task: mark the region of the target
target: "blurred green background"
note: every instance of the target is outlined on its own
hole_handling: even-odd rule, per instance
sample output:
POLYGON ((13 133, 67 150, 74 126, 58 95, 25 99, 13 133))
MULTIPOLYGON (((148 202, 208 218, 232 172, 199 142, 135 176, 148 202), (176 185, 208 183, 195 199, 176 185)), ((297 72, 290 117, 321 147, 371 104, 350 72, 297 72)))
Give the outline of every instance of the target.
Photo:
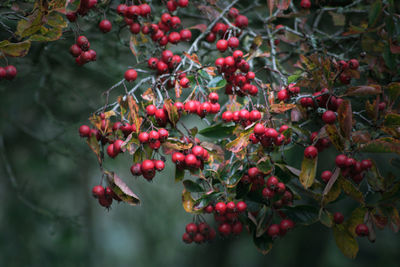
MULTIPOLYGON (((108 212, 91 197, 91 187, 99 183, 101 175, 95 157, 78 134, 78 126, 88 123, 87 117, 105 103, 101 93, 120 80, 127 66, 136 61, 128 48, 120 45, 115 33, 103 35, 93 26, 88 32, 89 40, 95 40, 92 44, 98 55, 98 61, 79 68, 67 51, 74 40, 73 33, 67 33, 59 41, 46 44, 35 44, 27 57, 11 59, 10 63, 18 67, 18 77, 13 81, 0 81, 0 166, 0 266, 206 266, 399 266, 400 238, 388 230, 378 231, 377 241, 373 245, 366 239, 359 239, 360 252, 356 260, 346 259, 335 245, 330 229, 318 224, 308 227, 299 227, 277 242, 271 252, 265 256, 258 252, 250 236, 243 232, 239 237, 225 240, 219 239, 208 245, 185 244, 180 240, 186 224, 192 220, 192 216, 184 212, 181 203, 182 184, 174 184, 173 170, 171 164, 150 183, 142 178, 133 178, 129 171, 131 159, 128 155, 119 156, 117 161, 107 158, 106 167, 116 171, 142 200, 142 205, 137 207, 114 203, 108 212)), ((206 125, 195 117, 186 120, 200 128, 206 125)), ((110 97, 111 102, 118 95, 123 94, 123 88, 118 88, 110 97)), ((346 216, 347 203, 337 203, 346 216)), ((324 152, 325 158, 334 158, 330 150, 324 152)), ((184 50, 185 46, 177 46, 175 51, 184 50)))

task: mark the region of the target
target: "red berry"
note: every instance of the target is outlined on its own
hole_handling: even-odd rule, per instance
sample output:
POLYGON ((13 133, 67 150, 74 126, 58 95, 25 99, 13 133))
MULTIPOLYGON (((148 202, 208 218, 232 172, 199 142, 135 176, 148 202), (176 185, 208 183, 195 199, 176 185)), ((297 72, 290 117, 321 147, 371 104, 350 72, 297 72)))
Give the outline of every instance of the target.
POLYGON ((181 38, 180 34, 177 32, 171 32, 168 36, 168 41, 173 44, 175 44, 179 42, 181 38))
POLYGON ((223 111, 222 118, 225 122, 229 122, 232 121, 233 117, 233 113, 229 111, 225 111, 224 113, 223 111))
POLYGON ((366 236, 370 235, 369 234, 369 229, 367 225, 363 224, 358 224, 355 229, 355 233, 359 236, 361 237, 366 236))
POLYGON ((223 215, 225 214, 226 210, 226 204, 223 202, 218 202, 215 206, 215 210, 218 214, 223 215))
POLYGON ((167 9, 171 12, 175 11, 177 7, 176 1, 174 0, 169 0, 167 3, 167 9))
POLYGON ((127 80, 129 82, 135 81, 137 78, 137 72, 133 69, 129 69, 125 72, 124 76, 125 80, 127 80))
POLYGON ((140 163, 136 163, 131 166, 130 170, 132 174, 132 175, 136 176, 140 176, 142 173, 141 169, 141 165, 140 163))
POLYGON ((336 119, 336 115, 335 112, 328 110, 324 112, 322 116, 322 120, 326 123, 328 124, 332 124, 335 123, 336 119))
POLYGON ((77 39, 76 43, 81 49, 85 51, 89 49, 90 45, 88 39, 84 36, 79 36, 77 39))
POLYGON ((328 182, 330 179, 332 175, 332 172, 327 170, 327 171, 322 172, 321 177, 321 178, 325 183, 329 183, 328 182))
POLYGON ((204 242, 205 238, 204 235, 200 234, 202 233, 198 233, 194 236, 193 240, 195 243, 200 244, 203 242, 204 242))
POLYGON ((257 110, 252 110, 249 115, 249 120, 253 122, 257 121, 261 119, 261 113, 257 110))
POLYGON ((235 24, 238 28, 242 28, 242 29, 247 27, 248 25, 248 18, 246 16, 242 15, 238 15, 235 19, 235 24))
POLYGON ((285 89, 281 90, 280 90, 277 95, 277 96, 280 101, 284 101, 288 99, 289 97, 288 91, 285 89))
POLYGON ((179 152, 176 152, 172 154, 172 159, 173 163, 177 163, 176 164, 184 162, 185 158, 185 155, 179 152))
POLYGON ((148 16, 151 12, 151 7, 147 4, 141 4, 139 7, 140 11, 140 15, 143 17, 144 17, 148 16))
POLYGON ((278 189, 277 188, 277 184, 278 186, 279 180, 276 178, 278 177, 272 176, 268 178, 267 183, 267 187, 272 190, 278 189))
POLYGON ((148 133, 146 132, 141 132, 138 136, 139 142, 143 144, 144 143, 150 142, 149 141, 150 137, 148 133))
POLYGON ((111 144, 107 147, 107 153, 109 157, 114 158, 117 156, 117 155, 114 150, 114 146, 115 145, 111 144))
POLYGON ((192 37, 192 34, 190 30, 188 29, 184 29, 180 31, 180 34, 181 40, 186 41, 190 41, 192 37))
POLYGON ((213 92, 209 94, 208 97, 210 101, 210 102, 214 103, 218 102, 219 96, 217 93, 213 92))
POLYGON ((221 52, 223 52, 227 50, 228 46, 228 41, 222 39, 218 41, 216 45, 217 49, 221 52))
POLYGON ((231 18, 236 18, 239 14, 239 10, 233 7, 231 8, 230 9, 228 13, 228 16, 231 18))
POLYGON ((236 206, 236 204, 232 201, 231 201, 227 203, 226 206, 227 212, 235 212, 236 206))
POLYGON ((14 65, 9 65, 5 67, 4 66, 5 73, 5 77, 7 80, 11 80, 14 79, 17 74, 17 70, 14 65))
POLYGON ((182 239, 184 243, 189 244, 193 242, 193 241, 189 234, 188 233, 184 233, 182 237, 182 239))
POLYGON ((148 116, 153 116, 155 113, 157 109, 155 105, 150 104, 150 106, 149 104, 146 108, 146 112, 148 116))
POLYGON ((121 151, 121 145, 125 142, 122 140, 115 140, 113 144, 114 148, 114 152, 115 154, 119 154, 121 151))
POLYGON ((166 63, 162 61, 158 61, 156 67, 159 74, 165 73, 168 69, 168 65, 166 63))
POLYGON ((212 32, 210 33, 206 36, 206 41, 210 43, 213 43, 216 39, 216 35, 212 32))
POLYGON ((198 226, 194 223, 190 223, 188 224, 187 224, 185 229, 187 234, 193 235, 197 233, 198 231, 198 226))
POLYGON ((239 213, 242 212, 246 211, 247 207, 246 203, 242 201, 240 201, 236 204, 236 208, 239 213))
POLYGON ((159 139, 161 142, 165 141, 168 137, 169 136, 169 132, 166 129, 162 128, 158 130, 159 138, 159 139))
POLYGON ((185 163, 187 167, 192 168, 196 167, 197 159, 195 155, 193 154, 189 154, 185 156, 185 163))
POLYGON ((232 48, 237 48, 239 45, 239 39, 236 37, 232 37, 228 39, 228 46, 232 48))
POLYGON ((179 82, 180 85, 184 88, 188 88, 190 83, 190 81, 187 77, 183 77, 179 82))
POLYGON ((265 132, 265 127, 261 124, 259 123, 255 125, 254 130, 254 134, 258 136, 260 136, 264 134, 265 132))
POLYGON ((279 133, 273 128, 266 128, 264 133, 266 137, 273 139, 276 139, 278 137, 279 133))
POLYGON ((348 64, 350 68, 355 70, 358 69, 359 65, 359 64, 358 60, 354 59, 350 59, 352 60, 349 60, 348 64))
POLYGON ((235 222, 232 226, 232 233, 236 235, 240 234, 242 232, 243 228, 243 224, 239 221, 235 222))
POLYGON ((341 154, 337 156, 335 160, 336 165, 340 168, 342 168, 346 166, 347 156, 343 154, 341 154))
POLYGON ((286 188, 285 184, 281 182, 279 182, 276 187, 276 189, 277 193, 281 194, 285 192, 286 188))
POLYGON ((361 163, 361 167, 363 170, 367 170, 371 168, 372 166, 372 161, 368 159, 364 160, 362 160, 361 163))
POLYGON ((81 125, 79 129, 79 133, 81 137, 90 137, 91 130, 89 126, 85 125, 81 125))
POLYGON ((231 225, 227 223, 224 223, 219 226, 218 231, 222 234, 220 235, 226 236, 230 235, 232 231, 232 229, 231 225))
POLYGON ((92 191, 93 197, 97 198, 101 198, 105 196, 105 190, 103 186, 99 185, 92 187, 92 191))
POLYGON ((240 50, 235 50, 232 55, 232 56, 236 62, 240 62, 242 60, 243 56, 243 52, 240 50))
POLYGON ((135 22, 135 23, 130 24, 129 30, 130 30, 132 34, 137 34, 139 33, 141 28, 140 24, 135 22))
POLYGON ((267 233, 270 237, 274 238, 278 237, 280 232, 280 228, 278 224, 274 224, 270 225, 267 231, 267 233))
POLYGON ((74 12, 67 12, 66 15, 67 19, 71 22, 75 22, 77 18, 77 14, 74 12))
POLYGON ((301 0, 300 5, 301 7, 305 9, 309 9, 311 7, 311 3, 310 0, 301 0))
POLYGON ((107 32, 111 31, 112 27, 112 25, 110 21, 106 19, 102 20, 99 24, 99 26, 100 30, 104 33, 108 33, 107 32))
POLYGON ((309 146, 305 149, 304 154, 304 156, 307 158, 311 158, 311 159, 315 158, 318 154, 318 151, 316 147, 314 146, 309 146))
POLYGON ((294 227, 294 222, 292 220, 288 219, 284 219, 280 222, 279 227, 281 231, 280 232, 284 234, 289 230, 293 229, 294 227))
POLYGON ((344 218, 343 214, 339 212, 335 212, 333 216, 333 217, 335 224, 342 224, 344 220, 344 218))
POLYGON ((73 44, 70 48, 69 50, 72 56, 77 57, 82 53, 82 49, 76 44, 73 44))
POLYGON ((108 208, 111 206, 113 199, 109 197, 101 197, 103 198, 99 198, 98 201, 101 206, 108 208))
POLYGON ((141 165, 141 170, 143 174, 148 174, 154 171, 155 167, 155 165, 153 161, 151 160, 144 160, 141 165))
POLYGON ((152 130, 151 132, 150 130, 149 136, 149 140, 150 142, 154 142, 159 139, 159 135, 158 131, 156 131, 152 130))
POLYGON ((178 6, 183 8, 188 6, 189 1, 187 0, 179 0, 177 1, 176 1, 178 6))

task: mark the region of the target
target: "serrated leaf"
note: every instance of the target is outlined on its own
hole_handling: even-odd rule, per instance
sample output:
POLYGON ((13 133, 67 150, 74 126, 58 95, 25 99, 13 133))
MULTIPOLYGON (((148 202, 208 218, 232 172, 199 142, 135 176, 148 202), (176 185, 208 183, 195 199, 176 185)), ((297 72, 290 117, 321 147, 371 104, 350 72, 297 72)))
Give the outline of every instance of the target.
POLYGON ((112 190, 123 202, 127 203, 132 206, 135 206, 140 204, 140 200, 138 196, 133 193, 131 189, 127 186, 125 182, 124 182, 113 172, 104 171, 107 176, 108 183, 112 190))
POLYGON ((400 154, 400 140, 395 139, 390 137, 383 137, 385 138, 380 138, 372 141, 364 145, 361 149, 362 152, 379 153, 395 153, 400 154))
POLYGON ((299 179, 301 183, 304 187, 306 189, 310 187, 314 182, 315 177, 317 168, 318 156, 312 159, 305 157, 304 158, 301 167, 301 172, 299 176, 299 179))
POLYGON ((267 175, 271 173, 273 166, 271 162, 271 160, 269 156, 266 156, 262 158, 257 162, 257 165, 256 165, 259 170, 265 174, 267 174, 267 175))
POLYGON ((283 103, 275 104, 270 105, 270 111, 271 113, 275 113, 280 114, 292 109, 296 107, 296 104, 292 104, 288 103, 288 104, 281 102, 283 103))
POLYGON ((147 89, 141 96, 144 100, 149 101, 153 101, 155 100, 155 96, 153 91, 151 87, 147 89))
POLYGON ((250 128, 244 131, 242 131, 236 139, 230 142, 226 145, 226 148, 230 151, 234 153, 237 153, 244 149, 244 148, 248 146, 249 142, 249 137, 250 135, 253 131, 253 127, 250 128))

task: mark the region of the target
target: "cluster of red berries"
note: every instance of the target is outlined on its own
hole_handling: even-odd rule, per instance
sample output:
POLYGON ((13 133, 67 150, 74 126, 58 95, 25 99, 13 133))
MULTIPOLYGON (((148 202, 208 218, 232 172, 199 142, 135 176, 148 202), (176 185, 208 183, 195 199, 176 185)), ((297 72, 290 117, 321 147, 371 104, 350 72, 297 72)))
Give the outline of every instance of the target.
POLYGON ((239 215, 243 213, 247 210, 247 206, 245 202, 241 201, 237 202, 237 203, 231 201, 227 203, 223 202, 218 202, 214 206, 210 204, 203 210, 207 213, 214 213, 214 217, 215 221, 219 224, 218 231, 223 237, 227 237, 232 234, 237 235, 241 233, 243 229, 243 224, 239 219, 239 215))
POLYGON ((99 204, 104 207, 109 208, 111 205, 113 201, 113 199, 119 202, 121 199, 114 193, 110 187, 108 187, 104 188, 104 187, 100 185, 97 185, 92 188, 92 193, 94 198, 98 199, 99 204))
POLYGON ((159 109, 154 105, 151 104, 146 107, 146 112, 148 116, 153 117, 153 115, 158 126, 163 127, 165 127, 169 121, 167 110, 165 105, 163 105, 163 108, 159 109))
POLYGON ((209 158, 209 154, 207 150, 199 145, 194 145, 191 149, 178 152, 174 152, 172 155, 172 162, 176 164, 177 168, 182 169, 203 169, 204 167, 204 162, 207 162, 209 158))
POLYGON ((188 113, 196 114, 203 119, 206 115, 211 114, 217 114, 220 110, 220 104, 215 101, 218 101, 218 94, 213 92, 209 94, 208 99, 210 101, 206 101, 202 103, 200 101, 196 100, 191 100, 187 101, 184 105, 184 110, 188 113))
POLYGON ((95 138, 99 141, 101 137, 101 135, 99 131, 96 129, 88 127, 90 126, 85 125, 81 125, 79 129, 79 133, 80 137, 84 137, 88 138, 93 135, 97 137, 95 138))
POLYGON ((17 74, 17 70, 15 66, 11 65, 9 65, 5 67, 0 67, 0 82, 3 79, 11 80, 14 79, 17 74))
MULTIPOLYGON (((212 43, 216 41, 218 34, 222 38, 226 36, 229 29, 229 25, 219 22, 214 25, 214 26, 209 34, 205 38, 207 42, 212 43)), ((228 17, 234 20, 233 25, 241 29, 247 28, 248 24, 248 19, 245 15, 240 15, 239 10, 233 7, 228 11, 228 17)), ((239 43, 238 37, 240 34, 239 32, 236 36, 231 37, 227 40, 221 39, 217 43, 217 49, 223 52, 229 47, 234 48, 238 47, 239 43), (225 47, 224 49, 221 47, 225 47)))
POLYGON ((194 242, 198 244, 200 244, 205 243, 205 242, 214 240, 216 236, 216 232, 210 225, 205 222, 201 222, 197 224, 195 223, 190 223, 186 225, 185 230, 186 230, 182 237, 183 242, 187 244, 194 242))
POLYGON ((189 2, 188 0, 170 0, 166 2, 167 10, 168 8, 169 12, 173 12, 179 7, 184 8, 188 6, 189 2))
POLYGON ((135 163, 131 166, 130 170, 132 174, 132 175, 137 176, 143 175, 143 176, 146 180, 150 181, 154 178, 156 171, 161 171, 165 168, 165 164, 163 160, 159 160, 151 159, 152 160, 147 159, 140 163, 135 163))
POLYGON ((84 16, 88 13, 90 9, 94 8, 98 1, 96 0, 81 0, 80 3, 80 5, 77 11, 73 12, 67 12, 66 15, 67 19, 71 22, 75 22, 77 20, 78 16, 79 15, 84 16))
POLYGON ((252 133, 249 138, 252 143, 255 144, 259 143, 265 148, 270 148, 274 146, 281 146, 281 145, 290 143, 291 139, 292 138, 286 138, 283 133, 284 132, 290 128, 286 125, 282 125, 277 132, 277 129, 266 127, 261 123, 257 123, 254 128, 252 133))
POLYGON ((279 181, 279 179, 275 176, 270 176, 267 180, 267 181, 264 188, 263 187, 262 194, 263 198, 267 199, 273 202, 273 206, 276 208, 279 208, 285 205, 291 205, 293 200, 293 194, 288 190, 287 189, 284 183, 279 181))
MULTIPOLYGON (((330 94, 329 89, 325 88, 320 91, 313 94, 315 101, 319 107, 323 108, 327 108, 328 110, 332 111, 336 111, 340 105, 343 101, 343 99, 330 94)), ((313 98, 311 97, 304 97, 300 99, 300 104, 305 108, 309 107, 314 108, 315 108, 315 104, 313 98)), ((322 119, 327 123, 332 123, 336 120, 336 115, 333 119, 331 111, 328 113, 331 115, 325 115, 326 117, 326 122, 324 118, 322 119)))
MULTIPOLYGON (((324 138, 320 138, 315 142, 315 147, 317 148, 318 152, 322 152, 325 149, 329 147, 330 147, 331 143, 330 139, 327 137, 322 137, 324 138)), ((312 132, 311 136, 310 137, 311 143, 314 143, 314 142, 318 135, 318 132, 312 132)))
MULTIPOLYGON (((152 40, 161 46, 165 46, 169 43, 176 44, 182 41, 190 41, 192 36, 191 30, 183 29, 179 32, 171 31, 171 29, 178 29, 181 25, 181 19, 177 16, 173 16, 168 13, 163 13, 160 20, 157 24, 153 23, 144 23, 139 20, 139 16, 144 17, 148 17, 151 12, 151 7, 147 4, 142 4, 138 6, 134 5, 129 6, 122 4, 117 7, 117 13, 124 16, 124 20, 133 34, 138 34, 141 32, 144 34, 150 34, 152 40)), ((181 7, 185 7, 188 5, 188 1, 177 1, 179 2, 171 1, 168 2, 175 3, 181 7)), ((168 8, 171 4, 167 4, 168 8)), ((172 12, 169 7, 170 12, 172 12)))
MULTIPOLYGON (((181 57, 179 55, 175 55, 169 50, 164 50, 161 54, 161 58, 151 57, 148 61, 148 67, 151 69, 157 70, 158 75, 159 74, 163 74, 168 72, 172 72, 181 61, 181 57)), ((180 77, 181 82, 184 76, 187 81, 188 82, 182 82, 181 86, 185 88, 187 88, 189 83, 189 81, 186 77, 186 73, 182 73, 180 77)))
POLYGON ((257 167, 252 167, 248 169, 247 173, 242 176, 240 182, 246 185, 251 184, 250 190, 252 191, 256 191, 263 188, 265 184, 265 182, 264 178, 266 175, 260 171, 257 167))
POLYGON ((357 59, 350 59, 350 60, 346 62, 347 61, 342 60, 337 63, 337 67, 341 72, 340 76, 339 77, 340 81, 344 84, 349 84, 351 80, 351 73, 350 73, 346 70, 357 70, 359 67, 359 63, 357 59))
POLYGON ((232 121, 236 123, 241 123, 244 128, 252 123, 260 120, 262 116, 261 112, 257 110, 253 110, 249 112, 248 110, 244 109, 243 109, 239 111, 230 112, 232 111, 226 111, 222 113, 222 120, 227 123, 232 121))
POLYGON ((163 142, 168 138, 169 134, 169 133, 166 129, 162 128, 157 131, 152 129, 149 133, 145 132, 140 132, 138 136, 139 142, 142 144, 146 144, 148 143, 151 148, 154 149, 159 149, 161 145, 161 142, 163 142))
POLYGON ((86 36, 79 36, 76 41, 77 42, 70 47, 70 52, 73 57, 75 57, 75 60, 78 65, 81 66, 91 61, 95 61, 96 59, 97 54, 96 53, 93 49, 88 49, 90 48, 90 44, 86 36))
POLYGON ((300 87, 297 87, 296 84, 292 83, 287 86, 288 87, 283 89, 278 92, 277 96, 280 101, 284 101, 289 99, 292 96, 296 96, 300 91, 300 87))
MULTIPOLYGON (((348 157, 343 154, 341 154, 337 156, 335 160, 336 166, 340 168, 342 176, 347 178, 351 178, 354 182, 358 184, 359 183, 363 180, 364 176, 364 171, 368 171, 372 166, 372 164, 371 160, 367 159, 361 161, 357 161, 356 159, 348 157)), ((332 172, 327 170, 327 171, 322 172, 321 177, 321 178, 324 182, 328 182, 332 176, 332 172)))
POLYGON ((293 229, 295 225, 293 221, 289 219, 282 219, 279 224, 272 224, 268 226, 267 233, 272 239, 277 239, 280 235, 281 237, 285 235, 289 230, 293 229))
POLYGON ((225 89, 225 93, 229 95, 236 94, 240 96, 250 95, 254 96, 258 94, 258 89, 255 85, 250 83, 255 79, 255 73, 250 71, 250 67, 246 60, 243 57, 243 52, 240 50, 235 50, 231 56, 223 57, 216 59, 215 64, 219 73, 222 73, 224 78, 227 82, 225 89))

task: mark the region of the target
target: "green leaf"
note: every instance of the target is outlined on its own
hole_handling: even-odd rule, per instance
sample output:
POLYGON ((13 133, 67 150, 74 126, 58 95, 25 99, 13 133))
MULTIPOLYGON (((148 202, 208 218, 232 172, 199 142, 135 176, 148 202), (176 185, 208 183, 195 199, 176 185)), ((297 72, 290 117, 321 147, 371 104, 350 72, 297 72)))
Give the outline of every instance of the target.
POLYGON ((387 67, 391 70, 395 70, 396 66, 396 57, 391 53, 390 49, 390 45, 386 43, 383 55, 384 60, 387 67))
POLYGON ((364 197, 361 191, 354 186, 349 180, 341 177, 339 180, 340 186, 345 193, 355 200, 361 203, 364 203, 364 197))
POLYGON ((345 24, 346 18, 344 14, 336 13, 331 11, 328 13, 332 16, 333 24, 336 26, 345 26, 345 24))
POLYGON ((272 170, 273 166, 271 162, 271 159, 267 156, 262 158, 257 162, 257 168, 262 172, 265 174, 269 174, 272 170))
POLYGON ((394 128, 400 127, 400 114, 390 113, 386 115, 384 121, 384 126, 389 127, 396 127, 394 128))
POLYGON ((135 206, 140 204, 140 200, 137 195, 135 195, 127 185, 113 172, 111 172, 105 171, 105 175, 106 174, 108 179, 108 183, 112 190, 123 202, 127 203, 132 206, 135 206))
POLYGON ((183 183, 184 186, 187 191, 192 192, 204 192, 204 189, 198 184, 190 180, 184 180, 183 183))
POLYGON ((363 146, 361 150, 362 152, 379 153, 395 153, 400 154, 400 140, 388 137, 383 137, 385 138, 380 138, 372 141, 363 146))
POLYGON ((253 127, 250 128, 244 131, 242 131, 236 139, 228 143, 226 146, 227 149, 234 153, 238 153, 239 152, 244 148, 248 146, 249 142, 249 137, 253 131, 253 127))
POLYGON ((343 225, 334 225, 333 229, 333 233, 335 241, 338 247, 346 257, 353 259, 355 258, 358 252, 359 248, 358 249, 358 244, 355 238, 345 229, 343 225))
POLYGON ((273 242, 271 238, 269 236, 265 234, 259 237, 255 236, 257 235, 255 233, 253 236, 253 241, 259 251, 264 255, 268 254, 270 250, 271 250, 273 246, 273 242))
POLYGON ((323 199, 322 202, 324 206, 331 202, 336 200, 339 196, 341 193, 341 187, 339 183, 340 182, 335 182, 331 187, 331 188, 326 195, 323 195, 323 199))
POLYGON ((354 210, 353 211, 350 217, 343 225, 351 236, 356 237, 355 229, 358 224, 360 224, 364 222, 364 218, 367 211, 367 209, 363 207, 359 207, 354 210))
POLYGON ((328 210, 324 209, 322 209, 319 215, 319 219, 322 224, 330 228, 333 226, 333 216, 328 210))
POLYGON ((291 84, 289 83, 294 83, 300 79, 302 77, 301 74, 295 74, 288 77, 288 83, 291 84))
POLYGON ((218 76, 216 77, 215 77, 211 80, 210 81, 207 85, 208 89, 211 90, 217 90, 224 87, 227 84, 226 79, 225 80, 222 76, 218 76))
POLYGON ((296 206, 289 207, 291 206, 289 206, 282 208, 282 211, 291 219, 297 224, 304 225, 309 225, 314 223, 318 221, 319 219, 319 211, 317 207, 306 205, 300 205, 296 206))
POLYGON ((301 172, 299 176, 299 179, 301 183, 306 189, 310 187, 313 183, 316 175, 318 156, 312 159, 305 157, 304 158, 301 167, 301 172))
POLYGON ((184 170, 177 167, 175 169, 175 182, 178 182, 183 180, 184 178, 184 170))
POLYGON ((100 156, 100 146, 98 141, 96 137, 96 135, 91 135, 90 138, 86 139, 86 141, 91 150, 94 152, 98 160, 99 164, 103 163, 102 162, 102 160, 100 156))
POLYGON ((243 171, 236 171, 226 182, 227 187, 230 188, 236 187, 238 183, 239 183, 245 172, 243 171))
POLYGON ((382 11, 382 1, 380 0, 376 0, 374 4, 370 7, 369 12, 369 17, 368 15, 369 23, 369 27, 373 27, 377 22, 382 11))
POLYGON ((391 103, 395 102, 400 95, 400 83, 398 82, 392 82, 394 83, 390 83, 385 91, 387 94, 389 98, 390 103, 391 103))
POLYGON ((4 53, 5 55, 13 57, 21 57, 25 56, 28 52, 30 48, 31 44, 32 43, 28 40, 22 42, 16 43, 12 43, 7 40, 4 40, 0 42, 0 51, 4 53))
POLYGON ((383 191, 385 190, 384 179, 381 175, 379 171, 375 162, 373 162, 370 172, 368 172, 368 183, 372 188, 375 191, 383 191))
POLYGON ((29 39, 30 41, 43 42, 55 41, 61 38, 62 34, 62 28, 57 28, 51 27, 53 28, 47 28, 43 26, 40 30, 40 33, 35 34, 31 35, 29 39))
POLYGON ((230 135, 232 135, 233 130, 235 129, 235 125, 233 124, 229 124, 219 123, 203 129, 199 131, 199 135, 200 134, 203 136, 210 138, 225 138, 230 135))

